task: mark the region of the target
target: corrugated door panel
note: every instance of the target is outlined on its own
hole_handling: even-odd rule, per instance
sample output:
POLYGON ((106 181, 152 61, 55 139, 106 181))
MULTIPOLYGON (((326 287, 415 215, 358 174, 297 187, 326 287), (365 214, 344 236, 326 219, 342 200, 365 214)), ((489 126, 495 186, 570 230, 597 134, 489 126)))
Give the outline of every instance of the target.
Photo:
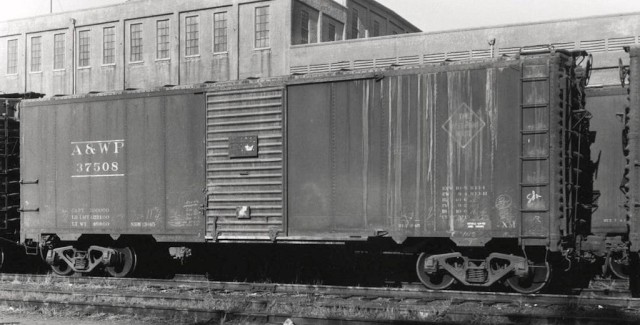
POLYGON ((233 239, 254 239, 258 240, 273 239, 276 234, 283 231, 283 88, 263 88, 212 93, 208 94, 207 105, 207 178, 208 204, 206 236, 208 240, 233 239))

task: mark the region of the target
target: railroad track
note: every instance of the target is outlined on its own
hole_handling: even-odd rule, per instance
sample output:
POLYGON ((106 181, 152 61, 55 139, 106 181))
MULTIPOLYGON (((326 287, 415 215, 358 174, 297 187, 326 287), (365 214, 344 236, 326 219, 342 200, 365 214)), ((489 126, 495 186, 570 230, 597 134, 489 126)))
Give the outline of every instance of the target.
MULTIPOLYGON (((247 319, 262 323, 282 323, 288 318, 299 324, 317 323, 327 319, 346 319, 351 312, 378 314, 392 310, 397 314, 386 316, 416 319, 422 323, 436 321, 440 324, 465 322, 478 317, 478 308, 482 308, 481 317, 489 323, 519 323, 533 319, 556 323, 570 320, 606 323, 613 321, 632 324, 640 321, 640 315, 635 312, 640 306, 640 299, 587 295, 523 295, 511 293, 472 292, 466 291, 430 291, 413 285, 400 288, 371 288, 310 285, 241 283, 217 282, 182 278, 171 280, 139 279, 121 279, 97 277, 59 277, 46 275, 2 274, 0 278, 0 303, 8 306, 21 307, 56 306, 74 310, 121 314, 149 314, 183 323, 237 319, 247 319), (590 311, 576 314, 540 312, 536 310, 547 306, 567 310, 578 307, 590 311), (309 309, 329 311, 321 316, 302 316, 294 310, 290 313, 282 313, 292 306, 296 306, 301 310, 309 309)), ((389 321, 377 319, 373 323, 414 323, 411 321, 389 321)), ((365 324, 372 323, 362 318, 350 320, 365 324)), ((482 325, 482 319, 475 322, 482 325)))

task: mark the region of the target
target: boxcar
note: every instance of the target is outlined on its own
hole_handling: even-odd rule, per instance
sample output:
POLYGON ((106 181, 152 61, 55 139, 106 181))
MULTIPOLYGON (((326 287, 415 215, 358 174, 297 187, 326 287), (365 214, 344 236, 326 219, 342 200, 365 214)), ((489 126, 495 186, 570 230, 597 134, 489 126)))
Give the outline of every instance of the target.
POLYGON ((427 288, 444 289, 456 282, 469 286, 489 286, 502 281, 521 293, 538 291, 550 280, 550 266, 576 250, 576 237, 589 235, 591 193, 589 120, 584 109, 583 82, 575 75, 575 61, 583 52, 554 51, 485 61, 291 77, 264 81, 229 83, 197 87, 28 101, 22 105, 22 240, 30 247, 40 247, 56 273, 88 272, 103 267, 115 277, 132 274, 145 243, 173 246, 231 242, 296 243, 336 243, 388 238, 399 250, 410 246, 418 251, 416 273, 427 288))
POLYGON ((16 264, 20 264, 20 260, 25 255, 20 242, 20 202, 19 197, 20 191, 19 154, 20 156, 19 124, 17 110, 18 105, 23 98, 41 98, 43 94, 31 93, 24 93, 0 94, 0 101, 0 267, 3 271, 15 269, 16 264))
POLYGON ((629 238, 630 244, 629 248, 630 266, 629 274, 630 284, 630 289, 634 297, 640 297, 640 222, 638 218, 640 215, 640 87, 640 47, 631 47, 626 49, 630 57, 630 64, 628 69, 621 69, 621 74, 628 73, 629 85, 628 105, 626 108, 624 118, 624 154, 625 158, 624 183, 624 187, 626 195, 626 200, 625 204, 629 229, 629 238))
POLYGON ((604 254, 605 262, 608 270, 619 278, 628 278, 628 230, 624 181, 625 160, 623 152, 623 136, 625 108, 628 104, 628 92, 626 88, 618 86, 586 88, 586 109, 591 113, 590 128, 595 135, 595 140, 591 147, 591 159, 594 163, 593 204, 593 212, 591 222, 591 232, 605 241, 604 249, 594 250, 599 255, 604 254))

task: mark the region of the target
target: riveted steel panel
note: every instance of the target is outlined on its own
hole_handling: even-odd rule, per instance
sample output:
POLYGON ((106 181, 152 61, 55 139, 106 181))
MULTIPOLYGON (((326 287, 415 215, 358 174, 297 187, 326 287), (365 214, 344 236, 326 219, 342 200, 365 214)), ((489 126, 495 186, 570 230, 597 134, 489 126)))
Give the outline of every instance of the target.
POLYGON ((26 149, 21 164, 24 180, 38 180, 38 184, 25 184, 22 188, 22 204, 25 209, 39 209, 38 212, 24 212, 25 235, 32 238, 40 233, 58 233, 62 238, 66 234, 145 234, 173 236, 173 240, 203 241, 204 219, 202 209, 204 202, 204 133, 205 107, 203 94, 163 92, 92 97, 78 99, 41 101, 25 104, 21 112, 22 128, 21 139, 26 149))
POLYGON ((264 87, 263 88, 237 89, 208 93, 207 98, 207 174, 208 204, 206 233, 209 240, 272 240, 283 232, 283 88, 264 87))

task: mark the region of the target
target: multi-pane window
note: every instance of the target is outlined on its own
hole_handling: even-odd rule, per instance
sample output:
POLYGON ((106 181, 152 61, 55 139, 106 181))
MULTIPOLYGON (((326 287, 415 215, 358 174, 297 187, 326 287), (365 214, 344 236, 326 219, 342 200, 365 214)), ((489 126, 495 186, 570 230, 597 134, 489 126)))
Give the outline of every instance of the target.
POLYGON ((336 37, 335 37, 336 32, 336 28, 334 24, 328 24, 328 41, 335 41, 336 37))
POLYGON ((300 15, 301 27, 300 32, 301 30, 301 44, 305 44, 309 43, 309 14, 306 10, 301 10, 300 15))
POLYGON ((269 9, 268 5, 263 7, 257 7, 255 10, 255 48, 264 48, 269 47, 269 9))
POLYGON ((85 67, 90 65, 90 30, 85 30, 83 31, 79 31, 78 44, 79 55, 78 56, 78 67, 85 67))
POLYGON ((17 72, 17 39, 12 39, 14 40, 8 40, 7 43, 7 74, 16 74, 17 72))
POLYGON ((41 56, 42 52, 41 45, 41 40, 42 38, 38 36, 39 37, 32 37, 31 40, 31 60, 30 71, 33 72, 37 72, 41 71, 41 56))
POLYGON ((354 8, 353 10, 352 8, 352 15, 351 34, 351 38, 356 40, 359 36, 359 27, 358 29, 359 21, 359 15, 358 10, 354 8))
POLYGON ((185 56, 190 56, 199 55, 199 33, 198 16, 189 16, 191 17, 186 17, 185 21, 186 29, 185 27, 186 37, 186 43, 185 56))
POLYGON ((136 24, 130 24, 130 62, 137 62, 142 61, 142 52, 143 48, 142 39, 142 26, 141 22, 136 24))
POLYGON ((65 51, 65 34, 55 34, 54 37, 54 70, 63 69, 64 69, 65 51))
POLYGON ((156 43, 157 47, 156 58, 159 59, 165 59, 169 58, 169 44, 170 40, 169 35, 169 20, 158 20, 157 23, 156 33, 157 37, 156 43))
POLYGON ((214 52, 227 52, 227 45, 228 41, 227 40, 228 36, 227 31, 227 12, 220 12, 214 14, 214 52))
POLYGON ((105 27, 103 30, 103 64, 115 64, 115 27, 105 27))
POLYGON ((378 21, 374 21, 373 24, 373 35, 371 36, 375 37, 380 36, 380 25, 378 21))

